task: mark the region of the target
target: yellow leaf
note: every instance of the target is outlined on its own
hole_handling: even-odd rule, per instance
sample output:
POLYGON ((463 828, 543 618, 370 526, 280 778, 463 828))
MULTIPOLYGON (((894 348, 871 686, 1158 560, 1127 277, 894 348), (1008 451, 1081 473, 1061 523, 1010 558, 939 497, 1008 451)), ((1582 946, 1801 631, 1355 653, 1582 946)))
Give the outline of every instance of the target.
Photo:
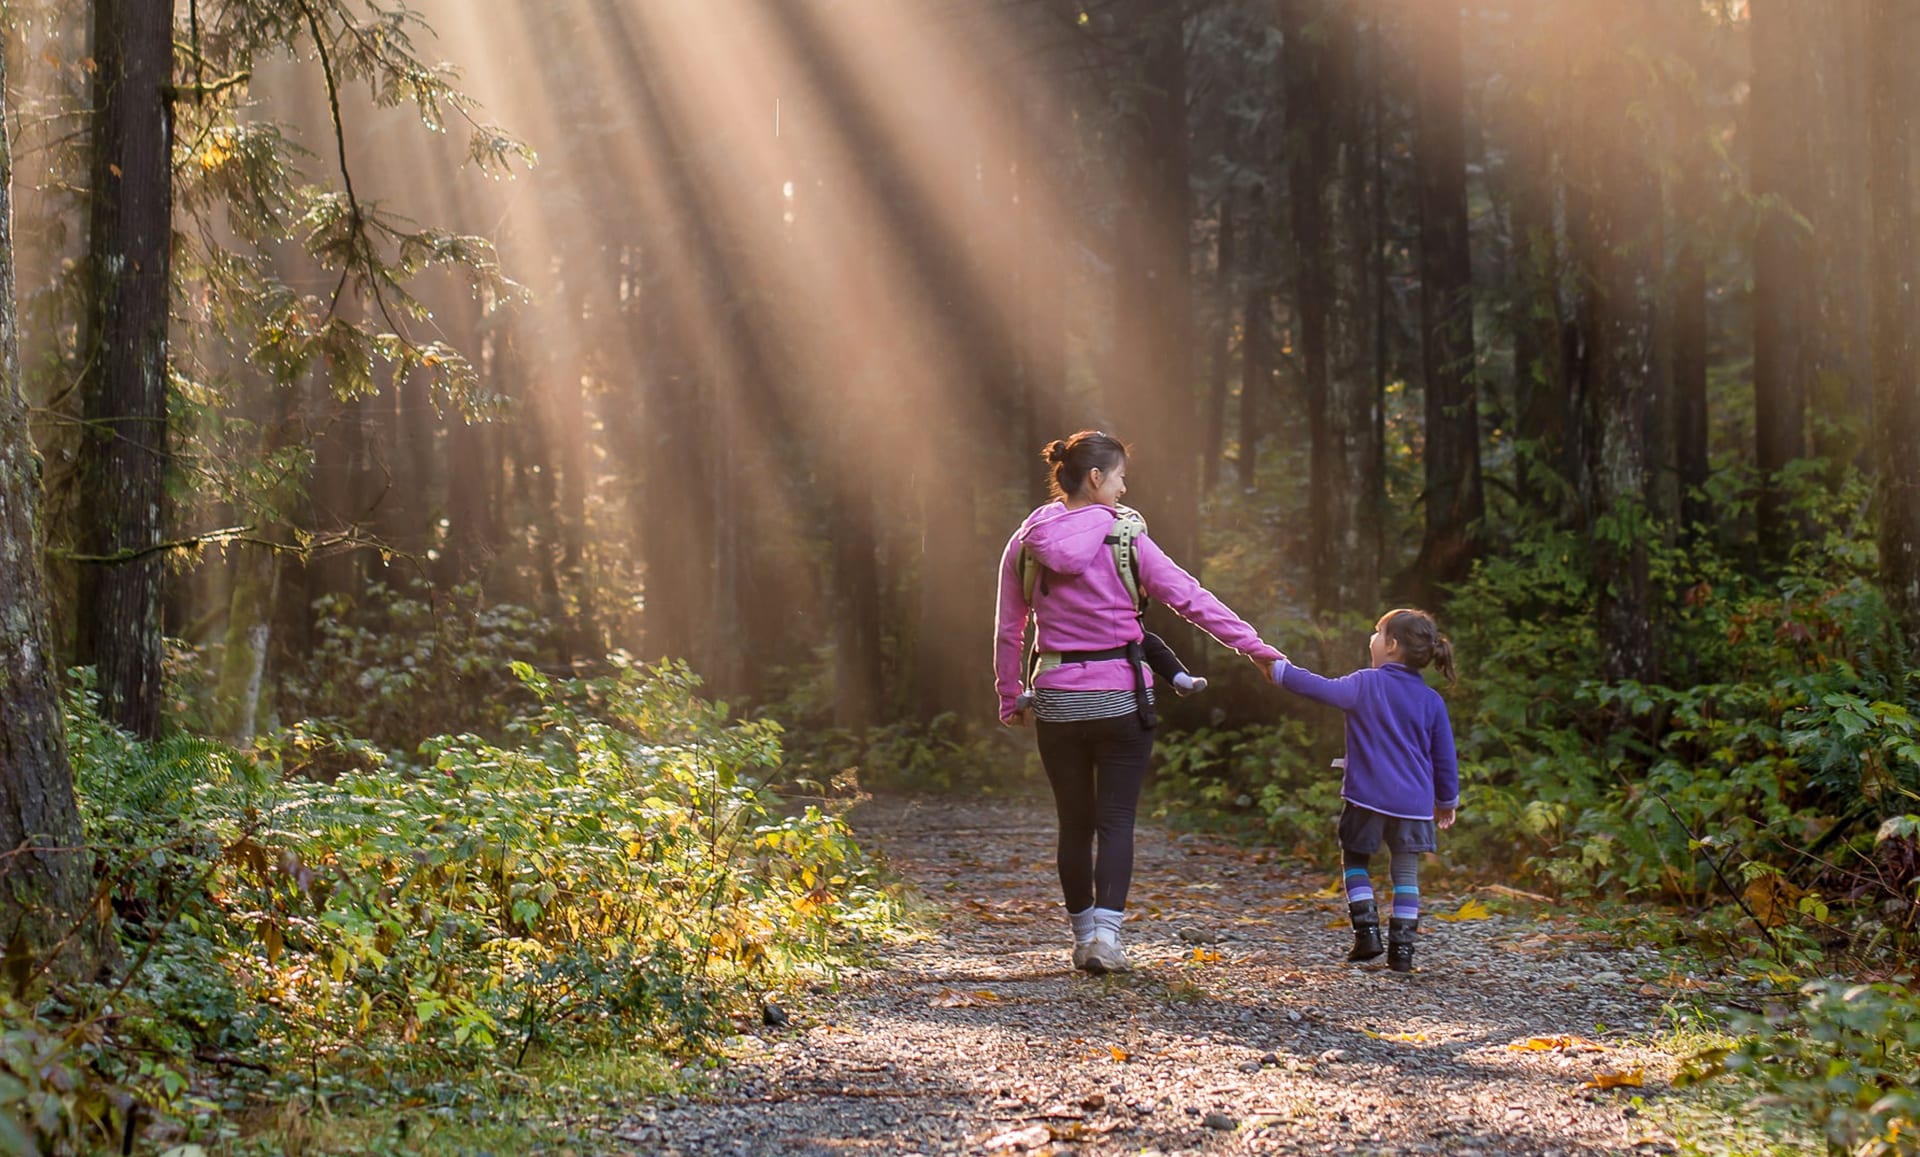
POLYGON ((1577 1036, 1555 1036, 1551 1037, 1532 1037, 1525 1041, 1512 1042, 1507 1047, 1512 1051, 1552 1052, 1607 1051, 1607 1046, 1577 1036))
POLYGON ((1581 1086, 1582 1088, 1605 1089, 1624 1087, 1643 1087, 1644 1069, 1637 1067, 1631 1070, 1619 1071, 1602 1070, 1581 1086))
POLYGON ((1434 913, 1438 919, 1451 922, 1489 919, 1493 914, 1492 910, 1478 899, 1468 899, 1453 913, 1434 913))
POLYGON ((1757 920, 1766 927, 1778 927, 1789 922, 1794 917, 1796 905, 1805 892, 1777 873, 1770 872, 1753 878, 1744 890, 1743 898, 1757 920))
POLYGON ((1334 920, 1327 923, 1326 927, 1330 929, 1341 929, 1350 927, 1350 919, 1343 917, 1334 920))
POLYGON ((1119 1046, 1109 1046, 1109 1052, 1113 1061, 1117 1063, 1126 1063, 1130 1058, 1131 1053, 1119 1046))
POLYGON ((1201 964, 1217 962, 1222 958, 1218 952, 1197 945, 1193 950, 1191 959, 1194 964, 1201 964))

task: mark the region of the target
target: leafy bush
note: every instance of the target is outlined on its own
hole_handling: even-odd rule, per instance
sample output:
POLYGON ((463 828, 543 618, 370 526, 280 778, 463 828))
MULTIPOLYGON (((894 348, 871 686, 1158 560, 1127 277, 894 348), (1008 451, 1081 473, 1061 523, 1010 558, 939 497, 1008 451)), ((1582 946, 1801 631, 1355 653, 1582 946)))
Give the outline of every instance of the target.
POLYGON ((441 594, 416 583, 410 598, 376 583, 356 599, 331 594, 315 602, 315 642, 305 663, 281 682, 281 719, 323 722, 390 748, 404 748, 426 735, 467 732, 496 736, 509 720, 532 705, 532 697, 511 672, 512 662, 534 663, 547 649, 554 626, 523 606, 486 602, 477 587, 463 586, 441 594))
POLYGON ((555 682, 518 663, 512 673, 532 709, 504 723, 501 743, 467 734, 432 738, 403 760, 323 731, 282 733, 248 756, 190 736, 142 745, 100 721, 82 696, 71 703, 70 726, 82 806, 118 911, 128 973, 123 989, 63 994, 64 1003, 5 1009, 0 1093, 20 1119, 105 1120, 97 1105, 148 1103, 157 1115, 205 1131, 256 1094, 285 1098, 368 1071, 392 1083, 425 1068, 517 1064, 533 1049, 602 1044, 697 1052, 770 987, 829 972, 866 935, 886 928, 895 907, 839 816, 822 804, 790 809, 767 786, 782 764, 779 729, 769 722, 733 722, 696 696, 697 683, 683 666, 629 669, 592 681, 555 682), (357 760, 329 781, 286 772, 315 751, 347 746, 357 760), (60 1076, 70 1053, 99 1085, 60 1076), (69 1093, 104 1088, 105 1102, 69 1093))
POLYGON ((1735 1026, 1743 1035, 1735 1048, 1714 1050, 1695 1059, 1689 1079, 1728 1075, 1750 1079, 1760 1091, 1756 1106, 1785 1108, 1792 1117, 1811 1122, 1825 1138, 1829 1153, 1868 1156, 1920 1153, 1920 1002, 1910 990, 1887 984, 1849 984, 1824 979, 1801 987, 1799 1003, 1775 1005, 1762 1015, 1743 1017, 1735 1026))

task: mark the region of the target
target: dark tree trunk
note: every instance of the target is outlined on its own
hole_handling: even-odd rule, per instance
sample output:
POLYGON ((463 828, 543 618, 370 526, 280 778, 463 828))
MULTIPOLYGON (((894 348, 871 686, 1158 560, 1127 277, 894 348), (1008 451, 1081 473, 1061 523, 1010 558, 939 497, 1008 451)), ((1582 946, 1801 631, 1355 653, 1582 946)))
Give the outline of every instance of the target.
POLYGON ((1415 155, 1419 191, 1421 328, 1425 393, 1425 529, 1414 587, 1422 602, 1432 602, 1439 586, 1464 579, 1477 552, 1485 506, 1482 485, 1466 184, 1460 8, 1454 3, 1413 4, 1417 86, 1415 155))
POLYGON ((1566 489, 1555 481, 1565 478, 1568 386, 1563 349, 1559 242, 1553 214, 1553 157, 1538 113, 1526 109, 1516 135, 1524 144, 1515 150, 1510 197, 1514 295, 1509 305, 1514 335, 1514 404, 1517 436, 1524 449, 1516 459, 1515 489, 1522 503, 1540 513, 1558 511, 1557 496, 1566 489))
POLYGON ((172 200, 172 5, 120 0, 99 0, 94 7, 93 156, 89 221, 89 292, 82 387, 87 422, 80 518, 83 553, 95 560, 83 570, 79 659, 96 668, 102 711, 107 718, 138 736, 154 738, 160 730, 162 631, 161 614, 164 481, 168 454, 167 393, 167 339, 172 200))
MULTIPOLYGON (((1270 388, 1269 377, 1271 370, 1271 306, 1269 292, 1252 241, 1259 234, 1251 232, 1244 250, 1245 293, 1243 310, 1240 389, 1238 425, 1237 481, 1243 491, 1252 492, 1256 485, 1260 440, 1262 435, 1261 400, 1270 388)), ((1259 220, 1256 212, 1249 215, 1250 220, 1259 220)))
POLYGON ((1872 338, 1877 462, 1880 474, 1880 567, 1882 584, 1911 654, 1920 653, 1920 330, 1920 312, 1916 312, 1912 116, 1916 96, 1910 59, 1915 46, 1913 9, 1901 0, 1874 0, 1870 9, 1869 120, 1872 164, 1872 338))
POLYGON ((1380 559, 1371 500, 1379 461, 1372 381, 1368 285, 1370 233, 1360 93, 1355 82, 1357 37, 1351 13, 1344 5, 1316 0, 1286 0, 1281 7, 1287 115, 1291 126, 1288 172, 1293 237, 1297 252, 1296 298, 1310 438, 1309 495, 1315 610, 1364 610, 1378 597, 1380 559))
POLYGON ((1703 490, 1709 476, 1707 262, 1706 231, 1709 227, 1710 199, 1706 176, 1709 143, 1695 113, 1689 110, 1682 117, 1676 185, 1673 198, 1681 232, 1674 260, 1671 354, 1673 452, 1682 523, 1689 537, 1711 525, 1713 514, 1703 490))
POLYGON ((1659 184, 1629 112, 1635 93, 1634 34, 1647 27, 1650 0, 1598 0, 1607 7, 1593 9, 1598 41, 1587 85, 1588 109, 1581 156, 1588 196, 1579 199, 1577 247, 1588 282, 1586 331, 1592 342, 1583 389, 1586 448, 1583 499, 1592 550, 1602 671, 1608 680, 1651 681, 1657 676, 1652 635, 1649 563, 1643 524, 1648 487, 1647 440, 1654 383, 1654 319, 1660 263, 1658 247, 1659 184))
MULTIPOLYGON (((40 495, 40 461, 32 445, 20 370, 11 224, 12 159, 5 133, 0 135, 0 591, 7 592, 0 616, 0 845, 10 853, 0 864, 0 926, 18 933, 30 954, 45 952, 71 932, 81 933, 56 969, 62 977, 79 978, 90 972, 103 944, 94 921, 86 917, 91 881, 91 851, 77 851, 83 836, 64 737, 60 697, 43 580, 37 518, 40 495)), ((0 124, 9 121, 5 61, 0 57, 0 124)))
POLYGON ((1869 194, 1871 158, 1867 147, 1867 7, 1858 3, 1837 5, 1819 14, 1814 71, 1820 117, 1817 140, 1830 155, 1815 167, 1814 307, 1820 320, 1813 333, 1813 448, 1836 472, 1852 464, 1867 470, 1872 456, 1871 275, 1867 246, 1871 225, 1869 194))
POLYGON ((1228 402, 1229 365, 1233 311, 1234 224, 1228 195, 1223 195, 1218 208, 1212 323, 1208 367, 1206 440, 1203 455, 1203 494, 1210 494, 1219 483, 1222 472, 1228 402))
POLYGON ((1757 466, 1761 488, 1756 515, 1762 556, 1775 565, 1784 561, 1796 536, 1787 512, 1780 471, 1807 453, 1805 432, 1811 362, 1808 353, 1808 249, 1806 229, 1796 217, 1810 211, 1809 151, 1806 130, 1805 10, 1791 0, 1752 0, 1753 87, 1750 108, 1752 122, 1751 167, 1753 193, 1761 200, 1754 244, 1753 270, 1754 392, 1757 466))
POLYGON ((1155 540, 1183 565, 1195 567, 1200 446, 1190 353, 1191 317, 1189 249, 1190 208, 1182 4, 1175 0, 1141 0, 1137 3, 1143 110, 1122 147, 1133 194, 1120 208, 1116 226, 1115 285, 1116 330, 1108 396, 1119 436, 1136 442, 1142 480, 1132 497, 1149 520, 1155 540))

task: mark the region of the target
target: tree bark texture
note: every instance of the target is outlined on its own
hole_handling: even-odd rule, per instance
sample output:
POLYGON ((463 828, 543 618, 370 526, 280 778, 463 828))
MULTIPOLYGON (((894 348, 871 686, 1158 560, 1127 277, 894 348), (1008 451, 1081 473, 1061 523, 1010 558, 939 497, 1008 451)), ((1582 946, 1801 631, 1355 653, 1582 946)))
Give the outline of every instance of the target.
POLYGON ((1633 30, 1647 27, 1648 0, 1603 0, 1594 17, 1599 32, 1585 83, 1591 98, 1582 156, 1587 196, 1580 200, 1579 253, 1589 284, 1587 329, 1592 344, 1583 391, 1587 470, 1583 498, 1591 539, 1602 671, 1608 680, 1652 681, 1657 672, 1650 618, 1651 588, 1644 522, 1648 485, 1647 447, 1655 375, 1654 332, 1659 260, 1657 223, 1661 207, 1658 180, 1628 110, 1634 94, 1633 30))
POLYGON ((168 455, 167 356, 172 196, 172 6, 138 0, 99 0, 94 7, 93 157, 88 244, 89 293, 82 388, 87 431, 79 521, 84 554, 99 559, 83 569, 79 660, 96 668, 103 714, 111 721, 141 737, 156 737, 160 727, 163 563, 164 481, 168 455))
POLYGON ((1425 392, 1425 533, 1416 570, 1423 601, 1432 601, 1435 585, 1454 583, 1465 577, 1478 550, 1478 538, 1485 511, 1479 448, 1480 440, 1467 203, 1460 10, 1456 3, 1413 4, 1417 91, 1415 159, 1419 192, 1421 334, 1425 392))
POLYGON ((1805 431, 1812 368, 1808 345, 1813 318, 1808 290, 1810 253, 1804 216, 1811 208, 1810 150, 1807 134, 1808 98, 1806 44, 1808 10, 1791 0, 1751 0, 1753 61, 1751 171, 1753 192, 1759 200, 1753 255, 1754 398, 1757 466, 1761 487, 1756 517, 1763 557, 1776 564, 1784 561, 1795 538, 1779 472, 1808 453, 1805 431))
POLYGON ((1368 219, 1358 97, 1354 77, 1357 36, 1349 10, 1320 0, 1287 0, 1281 6, 1286 110, 1290 121, 1288 175, 1293 239, 1297 252, 1296 299, 1301 321, 1300 346, 1309 415, 1311 543, 1316 611, 1366 610, 1378 596, 1379 554, 1368 517, 1373 473, 1379 467, 1371 383, 1367 271, 1368 219))
POLYGON ((1229 196, 1223 194, 1218 208, 1215 254, 1215 277, 1208 364, 1206 441, 1203 453, 1203 494, 1210 494, 1218 484, 1222 475, 1228 404, 1229 365, 1234 307, 1233 297, 1234 225, 1229 196))
MULTIPOLYGON (((37 518, 40 495, 40 463, 32 445, 20 370, 11 221, 12 158, 5 134, 0 133, 0 597, 0 848, 10 853, 0 864, 0 920, 10 936, 17 927, 30 951, 42 953, 77 928, 80 933, 56 970, 63 976, 78 977, 89 970, 99 945, 98 928, 85 918, 91 884, 91 853, 79 850, 83 837, 66 746, 41 563, 37 518)), ((5 60, 0 58, 0 123, 7 120, 5 60)))
POLYGON ((1916 312, 1914 216, 1912 179, 1914 90, 1910 55, 1915 46, 1914 15, 1904 0, 1872 0, 1869 45, 1872 236, 1872 336, 1876 455, 1880 476, 1880 580, 1911 654, 1920 654, 1920 331, 1920 312, 1916 312))

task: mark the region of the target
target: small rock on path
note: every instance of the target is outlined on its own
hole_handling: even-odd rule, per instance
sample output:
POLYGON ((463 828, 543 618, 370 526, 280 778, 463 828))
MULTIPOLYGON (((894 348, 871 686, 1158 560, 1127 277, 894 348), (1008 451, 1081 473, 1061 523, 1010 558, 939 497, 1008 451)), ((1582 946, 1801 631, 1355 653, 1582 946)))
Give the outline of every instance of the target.
POLYGON ((890 947, 835 992, 790 1003, 791 1026, 758 1028, 737 1047, 725 1078, 704 1098, 658 1105, 620 1127, 619 1139, 649 1152, 689 1154, 1206 1153, 1550 1154, 1656 1152, 1671 1148, 1629 1101, 1635 1090, 1583 1090, 1598 1072, 1643 1070, 1653 1086, 1667 1058, 1642 1044, 1661 1005, 1632 975, 1659 970, 1651 950, 1620 950, 1565 923, 1511 915, 1453 922, 1436 919, 1466 897, 1429 897, 1414 976, 1345 964, 1344 899, 1327 891, 1328 873, 1269 863, 1259 851, 1142 827, 1125 939, 1136 973, 1095 979, 1069 968, 1069 936, 1053 869, 1054 824, 1048 803, 880 798, 853 814, 855 830, 941 911, 930 937, 890 947), (1520 1051, 1509 1044, 1564 1035, 1603 1047, 1520 1051))

